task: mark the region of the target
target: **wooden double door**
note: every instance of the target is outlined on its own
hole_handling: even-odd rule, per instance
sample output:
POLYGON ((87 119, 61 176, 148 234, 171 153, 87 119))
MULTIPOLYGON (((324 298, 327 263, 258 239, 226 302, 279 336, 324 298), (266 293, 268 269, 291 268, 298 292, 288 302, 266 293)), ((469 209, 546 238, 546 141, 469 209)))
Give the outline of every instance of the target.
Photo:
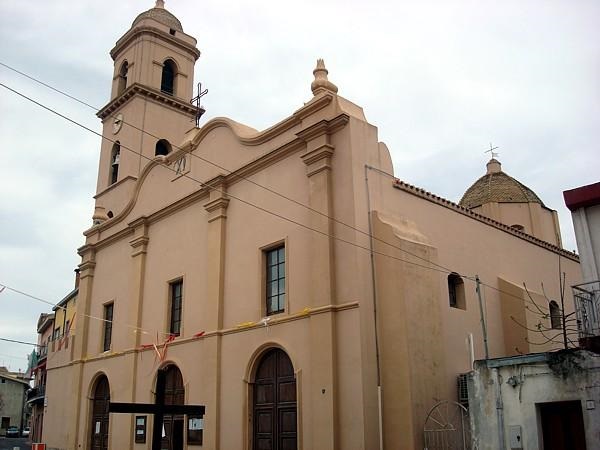
POLYGON ((108 450, 109 413, 110 391, 108 380, 103 376, 97 380, 93 395, 92 406, 91 441, 91 450, 108 450))
POLYGON ((260 360, 257 368, 253 390, 253 450, 297 450, 297 419, 296 382, 292 364, 286 353, 279 349, 275 348, 266 352, 260 360))

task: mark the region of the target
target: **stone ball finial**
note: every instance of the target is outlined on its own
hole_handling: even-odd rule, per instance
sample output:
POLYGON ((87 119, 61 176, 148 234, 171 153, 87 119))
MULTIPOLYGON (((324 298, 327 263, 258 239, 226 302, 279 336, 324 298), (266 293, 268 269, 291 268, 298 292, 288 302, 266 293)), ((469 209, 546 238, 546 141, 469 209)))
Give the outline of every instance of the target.
POLYGON ((324 59, 317 59, 317 65, 313 72, 315 79, 311 84, 311 88, 313 95, 317 95, 317 93, 324 91, 328 91, 334 93, 338 92, 337 86, 328 80, 328 71, 325 66, 324 59))
POLYGON ((156 0, 155 8, 160 8, 164 9, 165 8, 164 1, 165 0, 156 0))

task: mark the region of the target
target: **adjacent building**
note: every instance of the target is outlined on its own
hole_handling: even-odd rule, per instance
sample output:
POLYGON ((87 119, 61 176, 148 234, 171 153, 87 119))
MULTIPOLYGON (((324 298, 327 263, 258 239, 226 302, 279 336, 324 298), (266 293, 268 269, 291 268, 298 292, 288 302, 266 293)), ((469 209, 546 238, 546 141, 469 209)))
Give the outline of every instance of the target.
POLYGON ((52 343, 54 331, 54 313, 47 314, 43 313, 39 317, 37 326, 38 340, 38 345, 32 357, 31 366, 31 373, 33 377, 34 385, 27 393, 27 403, 31 406, 32 414, 32 418, 30 426, 30 435, 32 442, 41 442, 42 438, 44 407, 45 409, 45 397, 47 377, 47 362, 48 350, 52 343))
MULTIPOLYGON (((550 310, 560 295, 559 266, 571 284, 580 281, 578 257, 561 248, 556 215, 530 190, 503 173, 496 159, 488 163, 488 173, 501 182, 492 181, 488 198, 469 190, 459 205, 400 180, 394 172, 389 151, 360 107, 339 95, 321 59, 313 72, 312 97, 287 117, 262 132, 226 118, 214 118, 198 128, 192 125, 200 110, 188 101, 193 97, 194 64, 200 55, 195 39, 184 32, 180 21, 158 1, 155 7, 140 14, 110 52, 114 65, 111 99, 97 114, 104 124, 92 227, 85 232, 74 321, 78 325, 66 352, 56 352, 48 368, 43 438, 49 448, 62 449, 261 449, 423 449, 423 429, 428 412, 442 399, 457 400, 457 377, 471 370, 473 360, 551 349, 536 340, 536 326, 555 327, 550 310), (181 405, 204 405, 205 414, 185 414, 181 405), (113 403, 128 404, 128 414, 108 412, 113 403), (522 195, 512 202, 515 183, 522 195), (64 396, 65 385, 73 395, 64 396)), ((572 312, 572 297, 567 292, 566 309, 572 312)))
POLYGON ((11 426, 16 426, 21 430, 27 422, 28 418, 28 414, 25 407, 25 399, 26 393, 29 388, 29 383, 22 372, 11 372, 5 367, 0 367, 0 435, 4 436, 7 429, 11 426))

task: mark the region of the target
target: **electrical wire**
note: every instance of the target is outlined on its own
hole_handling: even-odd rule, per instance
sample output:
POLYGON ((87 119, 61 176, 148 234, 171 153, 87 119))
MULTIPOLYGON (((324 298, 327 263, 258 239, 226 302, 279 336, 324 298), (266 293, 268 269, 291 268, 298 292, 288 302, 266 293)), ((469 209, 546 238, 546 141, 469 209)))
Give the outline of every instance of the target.
MULTIPOLYGON (((238 174, 236 177, 254 185, 310 211, 368 237, 435 266, 451 273, 450 269, 427 259, 386 241, 341 220, 331 216, 277 191, 261 184, 247 177, 238 174)), ((96 111, 100 109, 74 96, 30 75, 16 69, 0 61, 0 65, 21 75, 54 91, 96 111)), ((189 155, 226 172, 231 175, 234 171, 226 168, 206 158, 191 152, 185 152, 189 155)), ((123 120, 123 124, 156 139, 161 139, 161 138, 146 130, 123 120)), ((395 178, 392 174, 380 170, 379 172, 395 178)), ((181 147, 171 144, 171 146, 181 151, 181 147)), ((109 116, 114 118, 116 113, 109 116)))
MULTIPOLYGON (((456 273, 445 267, 385 241, 355 227, 328 215, 253 181, 246 177, 240 176, 238 177, 320 215, 391 247, 422 260, 439 268, 427 266, 378 251, 372 250, 376 254, 423 268, 447 274, 456 273)), ((182 176, 196 182, 202 187, 215 191, 255 208, 263 212, 322 235, 370 252, 370 248, 314 228, 275 212, 216 188, 193 177, 188 174, 182 174, 182 176)), ((65 115, 0 82, 2 87, 73 124, 114 144, 118 141, 109 138, 65 115)), ((0 61, 1 65, 46 87, 91 108, 96 109, 95 107, 42 81, 15 69, 0 61)), ((484 282, 480 281, 481 285, 499 292, 507 296, 524 302, 534 304, 531 301, 502 290, 484 282)), ((154 159, 120 143, 120 147, 149 161, 154 159)), ((232 171, 197 155, 188 153, 193 156, 216 167, 231 173, 232 171)), ((131 124, 124 123, 140 131, 158 139, 158 137, 131 124)), ((476 283, 474 277, 458 274, 463 278, 476 283)), ((382 174, 395 178, 393 175, 381 170, 376 171, 382 174)), ((171 168, 163 164, 161 166, 176 173, 176 169, 171 168)), ((57 306, 50 302, 45 302, 52 305, 57 306)), ((106 319, 96 318, 102 321, 106 319)))
MULTIPOLYGON (((187 174, 180 175, 197 183, 202 187, 219 193, 268 214, 298 226, 338 241, 371 252, 370 248, 317 229, 256 204, 203 182, 187 174)), ((116 140, 111 139, 71 118, 2 83, 0 83, 0 86, 73 124, 97 136, 114 144, 116 140)), ((383 256, 420 267, 445 273, 453 273, 445 269, 438 269, 434 267, 426 266, 381 252, 373 250, 374 253, 383 256)), ((154 159, 120 143, 120 147, 149 161, 154 159)), ((161 166, 177 174, 177 170, 161 163, 161 166)))

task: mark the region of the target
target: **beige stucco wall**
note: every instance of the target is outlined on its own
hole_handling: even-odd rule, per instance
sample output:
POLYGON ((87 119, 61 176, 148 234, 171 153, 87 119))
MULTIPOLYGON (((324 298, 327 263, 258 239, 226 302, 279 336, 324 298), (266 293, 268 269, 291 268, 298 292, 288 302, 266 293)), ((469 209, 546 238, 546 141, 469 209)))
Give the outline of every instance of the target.
MULTIPOLYGON (((50 418, 44 432, 48 443, 59 448, 89 449, 91 392, 99 374, 107 375, 113 401, 152 402, 157 369, 172 361, 181 369, 186 389, 186 403, 206 405, 204 448, 251 449, 252 383, 257 360, 268 347, 280 347, 290 356, 296 374, 298 407, 298 440, 300 449, 375 449, 379 444, 378 386, 382 391, 383 448, 421 448, 423 422, 429 408, 440 399, 455 399, 457 375, 472 369, 466 339, 473 334, 476 359, 484 356, 477 294, 472 279, 477 273, 487 286, 483 287, 491 356, 512 354, 522 335, 506 317, 523 310, 524 297, 498 293, 518 285, 544 286, 549 296, 557 297, 559 255, 569 283, 577 281, 578 262, 559 249, 480 218, 448 202, 433 199, 422 192, 403 187, 393 179, 390 154, 359 107, 325 89, 289 117, 262 132, 220 117, 187 132, 190 118, 163 104, 135 96, 118 108, 129 119, 182 148, 165 157, 154 158, 154 140, 124 125, 118 136, 122 144, 141 149, 151 162, 123 150, 119 176, 130 177, 106 190, 111 143, 102 144, 96 205, 114 213, 113 220, 102 220, 85 232, 77 313, 78 330, 70 358, 54 365, 50 375, 69 380, 79 394, 60 405, 55 391, 49 399, 50 418), (286 309, 265 323, 263 250, 277 243, 286 243, 286 309), (156 343, 162 350, 168 329, 169 281, 184 279, 182 334, 169 344, 163 359, 141 345, 156 343), (446 275, 450 270, 464 275, 466 310, 449 307, 446 275), (111 351, 102 352, 105 303, 114 302, 111 351), (187 158, 185 175, 172 171, 180 158, 187 158), (370 252, 369 225, 373 226, 375 254, 370 252), (67 418, 70 427, 57 431, 59 417, 67 418)), ((110 449, 150 447, 133 444, 132 416, 111 415, 110 449)), ((105 133, 113 126, 105 119, 105 133)))

